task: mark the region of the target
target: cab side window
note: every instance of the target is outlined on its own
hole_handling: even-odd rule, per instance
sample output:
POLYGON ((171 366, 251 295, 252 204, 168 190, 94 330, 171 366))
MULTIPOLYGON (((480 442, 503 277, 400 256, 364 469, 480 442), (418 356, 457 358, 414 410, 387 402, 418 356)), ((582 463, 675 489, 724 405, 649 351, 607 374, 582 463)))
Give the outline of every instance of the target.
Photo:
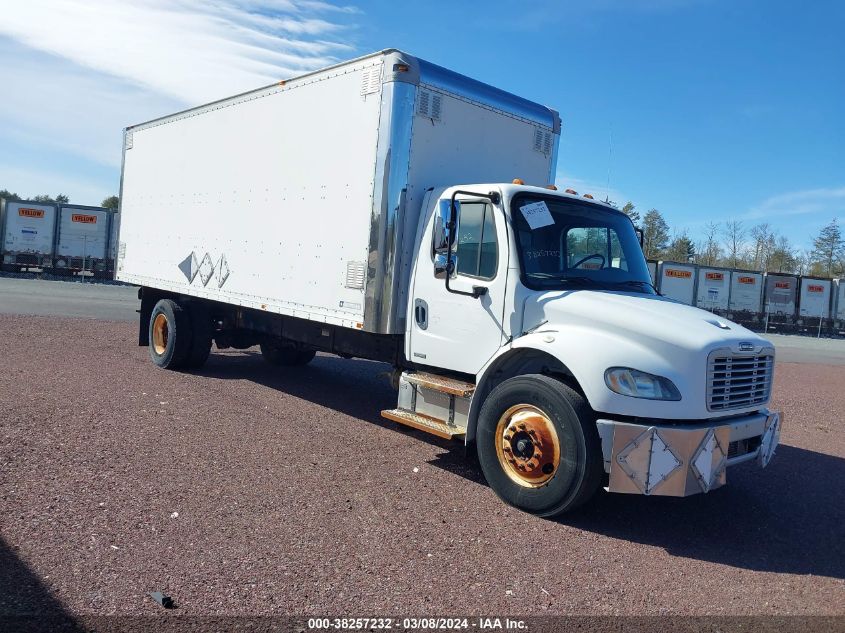
POLYGON ((457 265, 457 274, 484 279, 491 279, 495 277, 498 259, 498 252, 493 208, 488 203, 478 202, 462 202, 461 207, 456 243, 457 265))

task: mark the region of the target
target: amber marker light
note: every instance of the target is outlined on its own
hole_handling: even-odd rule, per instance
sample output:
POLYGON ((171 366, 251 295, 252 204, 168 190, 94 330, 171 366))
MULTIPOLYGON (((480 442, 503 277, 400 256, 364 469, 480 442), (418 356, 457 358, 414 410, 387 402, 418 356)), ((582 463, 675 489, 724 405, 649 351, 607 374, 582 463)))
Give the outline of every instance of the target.
POLYGON ((517 185, 523 185, 525 184, 523 180, 519 178, 515 178, 514 180, 513 178, 512 184, 517 185))

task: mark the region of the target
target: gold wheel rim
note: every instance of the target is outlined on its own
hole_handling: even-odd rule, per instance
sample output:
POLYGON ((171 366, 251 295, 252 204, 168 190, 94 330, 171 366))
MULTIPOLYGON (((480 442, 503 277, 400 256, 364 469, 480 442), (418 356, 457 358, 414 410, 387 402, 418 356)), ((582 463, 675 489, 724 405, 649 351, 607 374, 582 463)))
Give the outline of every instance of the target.
POLYGON ((159 313, 155 318, 153 322, 153 346, 156 354, 161 355, 165 352, 167 345, 169 330, 167 318, 163 313, 159 313))
POLYGON ((560 464, 560 443, 557 432, 549 416, 535 406, 524 404, 512 406, 503 413, 497 424, 495 435, 496 450, 500 465, 511 480, 524 487, 535 488, 545 485, 553 478, 560 464))

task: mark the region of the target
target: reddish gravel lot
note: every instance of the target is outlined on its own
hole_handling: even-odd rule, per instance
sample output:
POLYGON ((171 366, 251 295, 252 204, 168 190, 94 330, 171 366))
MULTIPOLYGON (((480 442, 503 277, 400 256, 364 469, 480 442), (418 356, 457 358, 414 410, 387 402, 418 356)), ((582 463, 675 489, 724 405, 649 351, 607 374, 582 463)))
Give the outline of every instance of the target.
POLYGON ((147 592, 161 588, 173 594, 183 614, 467 615, 472 614, 843 614, 845 589, 845 441, 845 367, 779 364, 773 404, 787 415, 780 450, 768 470, 743 465, 728 472, 729 486, 708 495, 679 500, 602 494, 576 514, 554 522, 533 518, 501 504, 459 446, 382 421, 378 412, 396 403, 380 364, 319 356, 308 368, 271 370, 255 352, 214 353, 205 369, 192 375, 156 369, 136 342, 135 325, 78 319, 0 316, 4 353, 0 395, 0 614, 64 609, 80 615, 160 613, 147 592))

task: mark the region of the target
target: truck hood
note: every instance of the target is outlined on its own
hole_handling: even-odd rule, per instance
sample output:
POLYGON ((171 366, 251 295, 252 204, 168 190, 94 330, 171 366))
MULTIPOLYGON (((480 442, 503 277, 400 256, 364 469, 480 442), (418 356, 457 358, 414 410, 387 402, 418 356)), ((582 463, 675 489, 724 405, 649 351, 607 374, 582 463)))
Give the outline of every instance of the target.
POLYGON ((755 348, 770 345, 765 339, 738 324, 709 312, 683 304, 664 297, 634 293, 578 289, 573 291, 536 292, 526 299, 524 311, 524 332, 535 328, 549 330, 575 325, 604 329, 621 336, 691 350, 707 351, 719 347, 733 347, 736 342, 751 342, 755 348))
POLYGON ((748 407, 711 412, 707 405, 708 365, 710 354, 717 350, 720 356, 755 356, 766 350, 765 354, 774 354, 773 346, 765 339, 737 324, 708 312, 661 297, 636 293, 579 289, 571 291, 529 291, 524 295, 522 327, 512 340, 511 348, 534 348, 556 357, 579 383, 594 410, 600 413, 658 419, 699 419, 747 413, 761 409, 765 402, 748 407), (681 401, 659 401, 634 398, 613 393, 605 384, 604 375, 609 367, 627 367, 669 378, 683 395, 681 401))

